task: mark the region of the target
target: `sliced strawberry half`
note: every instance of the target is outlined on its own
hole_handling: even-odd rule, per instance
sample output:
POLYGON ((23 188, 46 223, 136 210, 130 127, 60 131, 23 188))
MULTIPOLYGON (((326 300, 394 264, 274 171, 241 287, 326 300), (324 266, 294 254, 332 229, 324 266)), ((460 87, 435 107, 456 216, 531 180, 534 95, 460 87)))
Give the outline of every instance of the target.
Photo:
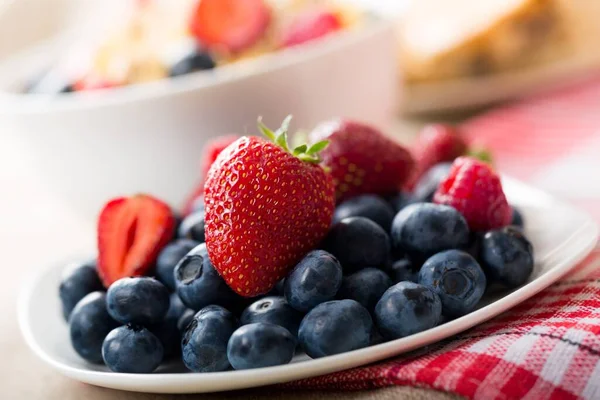
POLYGON ((309 10, 297 16, 285 30, 282 35, 281 42, 281 47, 290 47, 309 42, 340 30, 343 27, 342 22, 337 14, 327 10, 309 10))
POLYGON ((201 0, 193 14, 190 26, 190 30, 203 46, 217 50, 222 49, 235 53, 252 46, 264 35, 271 21, 271 10, 264 0, 201 0))
POLYGON ((152 267, 160 251, 170 240, 174 234, 175 224, 175 219, 169 206, 160 200, 147 195, 135 195, 137 196, 116 198, 107 203, 101 212, 98 222, 98 272, 105 287, 109 287, 112 283, 123 277, 145 275, 152 267))

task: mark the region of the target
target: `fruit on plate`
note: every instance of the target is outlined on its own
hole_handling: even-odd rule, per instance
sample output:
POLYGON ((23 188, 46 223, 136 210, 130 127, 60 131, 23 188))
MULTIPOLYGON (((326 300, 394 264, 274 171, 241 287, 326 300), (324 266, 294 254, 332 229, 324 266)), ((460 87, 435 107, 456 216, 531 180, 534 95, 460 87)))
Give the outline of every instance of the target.
POLYGON ((324 165, 330 169, 336 189, 336 198, 338 202, 360 194, 386 194, 395 193, 411 175, 414 163, 412 156, 404 147, 383 135, 380 131, 372 127, 356 121, 346 120, 335 120, 320 124, 308 135, 313 143, 324 140, 329 140, 329 146, 320 153, 324 165))
POLYGON ((336 296, 340 299, 351 299, 356 301, 365 307, 368 311, 372 313, 377 303, 385 291, 392 285, 392 281, 388 275, 382 270, 375 268, 366 268, 361 270, 343 278, 341 287, 336 296))
POLYGON ((131 197, 122 197, 111 200, 104 207, 100 214, 98 221, 98 271, 104 286, 108 287, 118 279, 130 276, 138 276, 146 274, 153 266, 159 253, 173 236, 175 225, 175 219, 170 207, 161 201, 148 195, 136 195, 131 197))
POLYGON ((412 198, 416 202, 432 202, 435 193, 440 184, 448 175, 452 165, 452 162, 443 162, 434 165, 422 175, 420 177, 414 186, 412 198))
POLYGON ((201 243, 188 239, 176 239, 164 248, 160 253, 156 261, 156 276, 169 290, 173 291, 176 289, 175 285, 174 270, 176 266, 193 248, 197 247, 201 243))
POLYGON ((159 366, 163 359, 163 347, 159 339, 147 329, 142 326, 136 325, 128 325, 116 328, 109 333, 103 343, 102 350, 103 359, 107 367, 115 372, 130 373, 149 373, 154 371, 159 366))
POLYGON ((490 165, 482 161, 468 157, 460 157, 455 160, 447 177, 440 184, 434 196, 434 203, 443 204, 454 207, 464 216, 470 228, 475 231, 485 231, 500 228, 511 223, 512 215, 512 208, 508 203, 503 190, 500 178, 495 172, 490 165))
POLYGON ((260 322, 243 325, 235 331, 229 340, 227 348, 227 356, 229 361, 233 368, 237 370, 244 369, 259 368, 279 365, 289 363, 294 356, 296 345, 296 339, 288 330, 278 325, 260 322))
POLYGON ((163 347, 165 360, 181 354, 181 333, 178 327, 178 322, 182 315, 186 312, 187 308, 176 293, 171 293, 169 308, 163 319, 159 322, 148 326, 148 328, 160 341, 163 347))
POLYGON ((278 325, 287 329, 292 335, 296 336, 303 314, 290 306, 283 296, 270 296, 259 299, 244 310, 240 318, 240 323, 243 325, 260 322, 265 323, 278 325))
POLYGON ((111 317, 122 324, 137 324, 146 325, 158 323, 162 320, 168 311, 170 302, 168 289, 156 279, 148 277, 132 277, 130 278, 123 278, 115 282, 108 288, 106 301, 108 311, 111 317))
POLYGON ((257 137, 242 137, 225 149, 218 157, 209 172, 205 186, 206 226, 206 243, 209 256, 216 269, 235 292, 246 297, 251 297, 269 292, 277 282, 289 272, 301 259, 323 239, 329 229, 334 209, 334 187, 331 177, 319 164, 319 152, 328 142, 319 142, 310 147, 303 145, 291 150, 287 143, 287 130, 291 119, 287 118, 275 134, 260 122, 259 127, 269 140, 257 137))
POLYGON ((98 276, 96 268, 96 260, 79 263, 75 263, 67 266, 59 287, 59 295, 61 300, 63 315, 68 322, 68 320, 71 312, 78 302, 89 293, 96 291, 102 290, 103 286, 98 276))
POLYGON ((178 237, 190 239, 199 243, 205 243, 205 212, 202 210, 198 210, 186 216, 182 221, 178 228, 178 237))
POLYGON ((282 33, 281 44, 282 47, 290 47, 309 42, 340 30, 343 26, 342 22, 339 15, 326 9, 316 9, 306 11, 294 17, 290 24, 286 27, 282 33))
POLYGON ((395 213, 391 205, 379 196, 367 194, 354 197, 344 201, 337 206, 334 213, 333 222, 335 223, 345 218, 352 217, 364 217, 369 219, 381 226, 387 232, 389 232, 395 213))
POLYGON ((268 29, 271 18, 271 11, 265 0, 201 0, 193 13, 190 23, 190 29, 192 33, 201 44, 216 51, 222 51, 234 53, 244 50, 253 45, 263 37, 268 29))

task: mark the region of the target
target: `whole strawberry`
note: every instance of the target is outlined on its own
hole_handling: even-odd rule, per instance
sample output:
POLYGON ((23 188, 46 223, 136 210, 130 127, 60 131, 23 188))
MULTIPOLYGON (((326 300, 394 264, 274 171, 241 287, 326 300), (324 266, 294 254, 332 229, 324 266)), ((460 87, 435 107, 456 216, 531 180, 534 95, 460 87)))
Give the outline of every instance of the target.
POLYGON ((493 171, 490 165, 482 161, 469 157, 459 157, 454 162, 446 179, 441 182, 434 196, 434 203, 449 205, 458 210, 465 218, 471 230, 476 231, 485 231, 500 228, 511 223, 512 215, 512 209, 506 199, 499 176, 493 171))
POLYGON ((275 134, 260 123, 260 128, 271 141, 256 137, 242 137, 226 148, 211 167, 205 185, 206 227, 205 235, 209 257, 217 270, 233 290, 242 296, 251 297, 266 293, 324 238, 330 226, 334 208, 334 187, 331 177, 319 164, 317 152, 326 146, 327 142, 320 142, 308 148, 305 144, 291 151, 287 144, 287 133, 289 117, 275 134))
POLYGON ((467 145, 465 141, 455 128, 449 125, 443 124, 431 124, 424 127, 421 131, 413 148, 413 153, 416 163, 416 167, 414 173, 409 181, 406 185, 408 189, 412 189, 416 183, 430 168, 439 163, 444 162, 450 162, 467 152, 467 145))
POLYGON ((330 169, 336 189, 336 198, 338 202, 357 195, 366 193, 383 194, 395 193, 411 174, 414 164, 412 156, 403 146, 388 138, 372 127, 361 123, 349 120, 336 120, 321 124, 310 133, 310 139, 312 143, 323 140, 329 140, 329 146, 320 153, 324 165, 330 169))

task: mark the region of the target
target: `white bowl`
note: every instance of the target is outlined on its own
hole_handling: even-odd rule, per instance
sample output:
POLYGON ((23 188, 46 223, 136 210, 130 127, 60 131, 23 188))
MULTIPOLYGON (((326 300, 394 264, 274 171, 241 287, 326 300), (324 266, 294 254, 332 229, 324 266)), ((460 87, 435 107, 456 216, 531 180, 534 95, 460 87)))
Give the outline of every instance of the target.
POLYGON ((0 64, 0 109, 2 136, 27 149, 36 167, 36 174, 73 207, 92 218, 108 198, 134 191, 154 194, 178 207, 198 177, 201 148, 208 138, 225 133, 256 134, 256 118, 261 114, 268 124, 275 126, 288 114, 294 114, 293 127, 309 129, 322 120, 337 116, 359 119, 388 130, 393 124, 397 87, 395 40, 392 25, 375 17, 360 29, 343 32, 310 44, 215 69, 173 79, 97 92, 58 96, 24 95, 8 91, 17 80, 23 82, 30 73, 63 49, 59 40, 52 41, 0 64))

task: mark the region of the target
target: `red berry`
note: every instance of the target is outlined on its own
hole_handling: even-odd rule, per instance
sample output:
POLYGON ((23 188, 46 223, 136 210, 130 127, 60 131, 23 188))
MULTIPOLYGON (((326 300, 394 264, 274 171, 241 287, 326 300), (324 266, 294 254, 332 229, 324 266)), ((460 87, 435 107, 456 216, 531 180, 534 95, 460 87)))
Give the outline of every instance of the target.
POLYGON ((476 231, 485 231, 500 228, 511 223, 512 215, 512 210, 506 199, 499 176, 493 171, 489 164, 470 157, 459 157, 454 162, 446 179, 441 182, 434 196, 434 203, 449 205, 461 212, 467 221, 471 230, 476 231))
MULTIPOLYGON (((216 269, 232 289, 242 296, 251 297, 268 292, 283 277, 311 250, 325 237, 331 223, 334 207, 334 189, 331 177, 318 164, 318 158, 305 146, 295 149, 291 155, 283 135, 286 130, 282 128, 274 143, 258 137, 242 137, 220 154, 209 172, 205 186, 206 224, 206 244, 210 258, 216 269)), ((270 138, 275 136, 268 131, 270 138)))
POLYGON ((336 197, 338 202, 357 195, 366 193, 383 194, 395 193, 411 174, 414 162, 409 152, 402 146, 368 125, 348 120, 339 120, 320 124, 310 135, 310 141, 327 140, 331 143, 320 153, 324 165, 330 169, 336 188, 336 197))
POLYGON ((173 236, 175 225, 175 219, 169 206, 159 200, 147 195, 137 195, 132 197, 124 197, 113 199, 105 205, 99 217, 97 235, 99 256, 98 261, 98 271, 103 284, 107 287, 120 278, 144 275, 153 267, 159 253, 173 236))
POLYGON ((201 0, 193 14, 190 27, 192 33, 203 46, 217 50, 225 50, 229 52, 239 52, 255 44, 265 33, 270 23, 271 17, 271 10, 264 0, 201 0))
POLYGON ((200 181, 196 186, 192 193, 188 198, 183 208, 183 214, 186 215, 190 212, 196 199, 204 193, 204 186, 207 174, 211 166, 221 152, 232 143, 240 137, 236 135, 224 135, 213 139, 206 144, 203 149, 201 169, 201 176, 200 181))
POLYGON ((93 75, 89 75, 75 82, 73 86, 74 91, 89 91, 103 89, 107 89, 120 86, 118 83, 108 81, 93 75))
POLYGON ((340 19, 336 14, 326 10, 311 10, 297 16, 283 32, 281 42, 281 47, 290 47, 311 41, 340 30, 342 26, 340 19))
POLYGON ((431 124, 424 127, 421 132, 413 149, 413 153, 417 164, 416 165, 415 172, 407 184, 408 189, 412 189, 421 176, 425 174, 430 168, 439 163, 444 162, 450 162, 467 152, 467 144, 454 127, 443 124, 431 124))

